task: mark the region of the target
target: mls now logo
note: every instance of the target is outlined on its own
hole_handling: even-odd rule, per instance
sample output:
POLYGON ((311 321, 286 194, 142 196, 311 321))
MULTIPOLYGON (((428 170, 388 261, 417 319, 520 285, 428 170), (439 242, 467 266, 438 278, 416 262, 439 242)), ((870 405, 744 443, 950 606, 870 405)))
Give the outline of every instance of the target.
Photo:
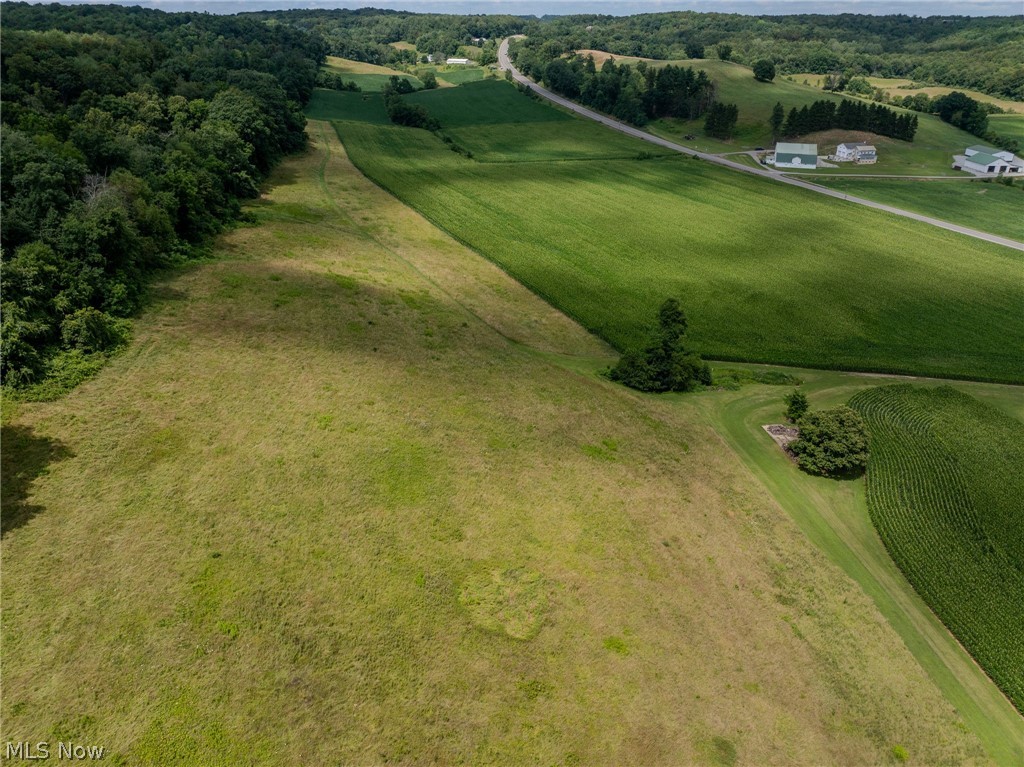
MULTIPOLYGON (((5 755, 7 760, 17 759, 26 760, 44 760, 50 757, 52 750, 49 742, 40 742, 33 744, 26 741, 16 743, 7 741, 5 755)), ((56 754, 57 760, 98 760, 104 757, 105 747, 99 746, 75 744, 71 742, 57 742, 56 754)))

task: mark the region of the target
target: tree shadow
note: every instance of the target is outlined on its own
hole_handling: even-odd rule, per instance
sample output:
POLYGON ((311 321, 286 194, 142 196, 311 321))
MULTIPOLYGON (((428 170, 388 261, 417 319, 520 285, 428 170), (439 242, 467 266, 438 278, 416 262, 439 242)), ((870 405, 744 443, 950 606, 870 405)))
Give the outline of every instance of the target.
POLYGON ((60 441, 36 435, 33 428, 26 426, 4 425, 0 430, 0 466, 2 477, 2 494, 0 498, 0 537, 6 536, 8 532, 25 524, 45 508, 27 502, 33 482, 40 476, 46 473, 50 464, 73 456, 72 452, 60 441))

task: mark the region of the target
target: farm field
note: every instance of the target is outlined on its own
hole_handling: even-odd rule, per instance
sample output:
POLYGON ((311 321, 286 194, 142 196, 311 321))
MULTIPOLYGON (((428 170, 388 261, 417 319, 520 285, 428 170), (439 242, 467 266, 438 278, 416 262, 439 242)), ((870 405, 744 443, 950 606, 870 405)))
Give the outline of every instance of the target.
POLYGON ((419 79, 406 73, 383 66, 341 58, 333 56, 328 56, 325 68, 334 73, 343 75, 346 81, 352 80, 364 91, 381 91, 392 75, 410 81, 415 88, 421 88, 422 84, 419 79))
MULTIPOLYGON (((565 115, 529 99, 504 82, 487 82, 429 94, 439 106, 447 95, 469 88, 489 89, 486 99, 506 101, 502 111, 452 109, 460 116, 457 128, 467 145, 476 140, 473 161, 451 152, 436 136, 421 130, 347 122, 335 124, 355 164, 366 174, 620 349, 640 342, 658 304, 669 294, 681 298, 690 316, 692 343, 707 357, 798 365, 1022 381, 1021 341, 1024 337, 1022 262, 1017 252, 909 221, 679 157, 645 160, 604 159, 578 162, 487 162, 486 144, 499 132, 498 116, 504 115, 506 136, 519 135, 518 107, 529 122, 566 120, 565 115), (473 127, 474 114, 481 114, 483 131, 473 127), (750 242, 767 243, 752 253, 750 242)), ((593 141, 606 140, 580 130, 580 153, 593 141)), ((439 107, 431 110, 444 125, 452 117, 439 107)))
POLYGON ((1024 638, 1019 630, 1024 623, 1024 571, 1024 510, 1020 504, 1024 493, 1024 423, 949 387, 926 389, 905 384, 877 388, 859 393, 850 402, 866 419, 871 436, 871 460, 867 475, 867 502, 873 523, 894 560, 929 605, 1019 708, 1024 711, 1024 638))
POLYGON ((813 546, 713 432, 697 404, 633 395, 593 374, 614 357, 600 342, 355 172, 327 124, 313 122, 311 151, 283 162, 252 212, 259 224, 221 236, 212 259, 159 284, 129 349, 69 396, 53 403, 4 403, 4 721, 6 730, 104 742, 111 763, 293 764, 348 763, 605 764, 888 763, 899 745, 915 764, 989 764, 982 745, 858 586, 813 546))
MULTIPOLYGON (((735 137, 727 142, 703 136, 703 120, 660 119, 648 124, 647 129, 656 135, 677 141, 685 134, 695 134, 698 140, 681 142, 702 151, 717 153, 772 146, 774 142, 768 123, 774 104, 782 103, 787 113, 793 107, 799 108, 819 100, 831 100, 838 103, 845 97, 778 77, 771 83, 756 82, 749 67, 714 59, 649 62, 657 66, 669 63, 705 70, 718 86, 718 100, 739 105, 739 118, 735 137)), ((919 127, 914 141, 910 143, 879 136, 870 136, 879 149, 879 162, 872 167, 875 172, 911 175, 921 174, 959 176, 964 174, 951 170, 952 155, 977 142, 977 138, 945 123, 935 116, 919 114, 919 127)), ((802 140, 821 143, 821 155, 838 143, 856 138, 853 134, 830 130, 829 135, 811 134, 802 140)), ((863 168, 843 165, 843 172, 867 172, 863 168)), ((640 61, 629 57, 615 57, 616 62, 624 63, 640 61)), ((596 60, 604 60, 608 54, 593 52, 596 60)))
POLYGON ((328 89, 316 88, 306 109, 306 114, 310 119, 323 120, 349 119, 374 124, 389 125, 390 121, 380 93, 366 93, 335 91, 328 89))
POLYGON ((1016 186, 1010 187, 995 182, 969 181, 909 181, 889 179, 855 179, 834 177, 817 179, 816 183, 851 194, 989 232, 1024 241, 1024 188, 1019 179, 1016 186))

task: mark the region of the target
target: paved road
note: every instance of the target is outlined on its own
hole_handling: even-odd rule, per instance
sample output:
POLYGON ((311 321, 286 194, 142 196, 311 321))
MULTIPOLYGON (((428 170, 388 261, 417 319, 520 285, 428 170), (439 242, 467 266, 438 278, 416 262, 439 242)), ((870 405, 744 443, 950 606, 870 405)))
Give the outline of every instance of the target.
POLYGON ((651 134, 589 109, 549 91, 523 75, 513 66, 508 56, 508 37, 499 46, 498 57, 499 69, 509 71, 517 82, 525 85, 542 97, 576 113, 631 136, 680 153, 701 158, 706 161, 839 199, 915 220, 941 228, 1018 250, 1024 251, 1024 243, 915 213, 862 198, 853 196, 778 173, 731 160, 727 157, 701 152, 651 134))

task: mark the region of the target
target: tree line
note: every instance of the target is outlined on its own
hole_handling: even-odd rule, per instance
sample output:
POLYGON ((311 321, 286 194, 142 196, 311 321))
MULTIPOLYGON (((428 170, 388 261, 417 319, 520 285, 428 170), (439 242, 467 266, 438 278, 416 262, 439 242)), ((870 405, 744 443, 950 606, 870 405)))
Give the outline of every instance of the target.
POLYGON ((781 130, 782 136, 795 137, 818 131, 829 130, 835 128, 854 131, 864 131, 912 142, 918 126, 917 115, 898 113, 881 105, 843 99, 838 105, 834 101, 820 100, 799 109, 792 107, 781 126, 777 123, 783 111, 782 105, 777 103, 773 116, 773 130, 781 130))
POLYGON ((627 16, 581 15, 546 18, 528 25, 522 32, 573 50, 603 50, 618 55, 668 60, 705 57, 705 50, 713 49, 719 57, 750 66, 760 60, 772 60, 780 74, 848 72, 855 75, 909 79, 971 89, 1024 101, 1024 62, 1019 48, 1024 29, 1023 17, 915 17, 904 15, 875 16, 852 14, 822 15, 754 16, 688 11, 627 16))
POLYGON ((4 276, 1 372, 5 385, 26 385, 50 375, 72 375, 94 355, 101 355, 124 338, 125 319, 139 307, 148 274, 187 257, 240 211, 240 199, 257 196, 259 182, 282 156, 305 146, 303 106, 310 96, 325 52, 321 39, 287 26, 271 26, 252 18, 162 12, 112 6, 48 6, 5 3, 0 75, 2 82, 2 221, 0 237, 4 276))
POLYGON ((645 125, 649 120, 664 117, 695 119, 705 114, 715 102, 715 85, 705 71, 681 66, 650 67, 642 61, 633 66, 606 59, 598 69, 592 56, 580 56, 545 45, 536 46, 527 41, 522 41, 511 49, 517 66, 524 74, 542 82, 553 91, 593 108, 638 126, 645 125))

